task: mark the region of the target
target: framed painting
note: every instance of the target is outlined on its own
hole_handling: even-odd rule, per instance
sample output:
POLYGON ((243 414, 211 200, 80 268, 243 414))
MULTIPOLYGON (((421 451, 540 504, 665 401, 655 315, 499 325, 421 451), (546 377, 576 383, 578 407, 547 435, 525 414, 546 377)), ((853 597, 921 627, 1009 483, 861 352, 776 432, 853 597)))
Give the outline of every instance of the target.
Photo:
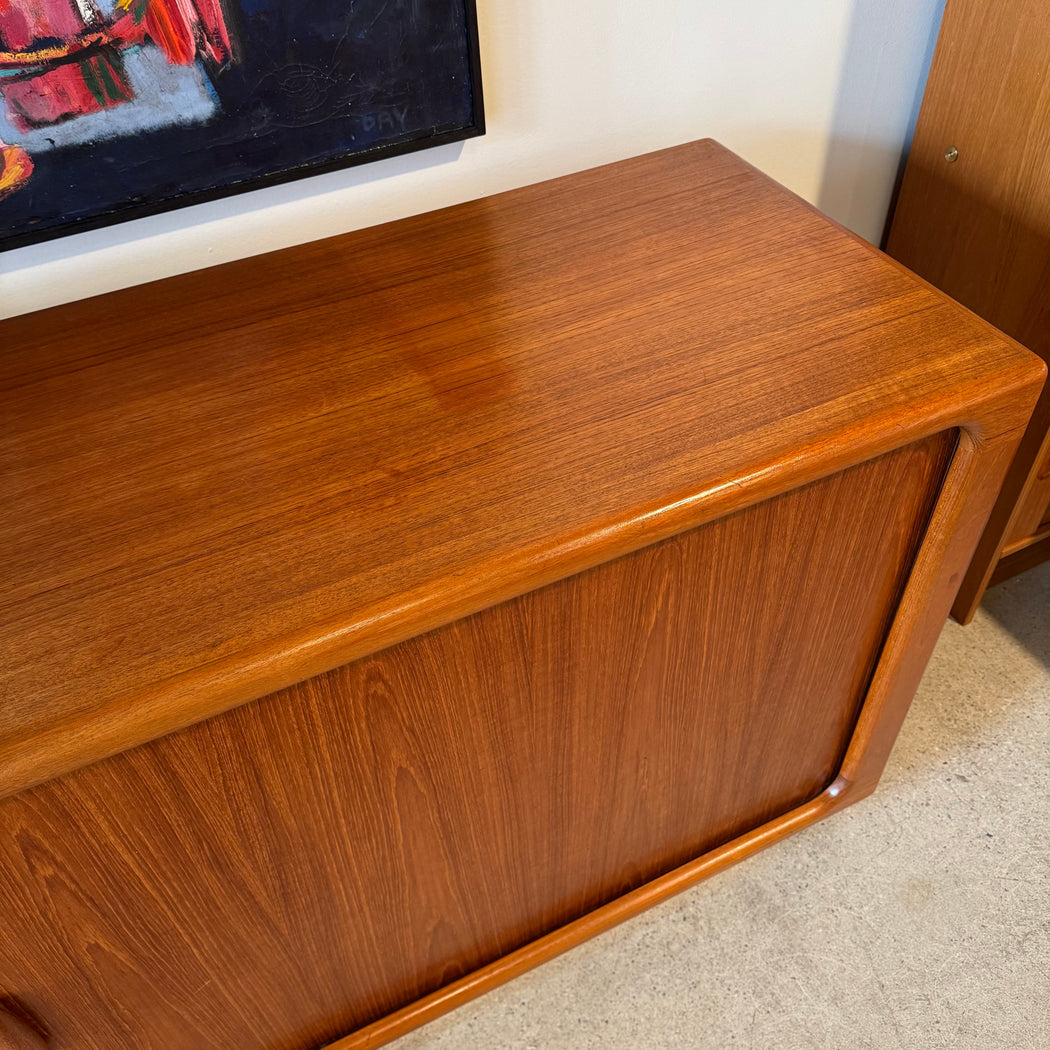
POLYGON ((7 248, 484 133, 475 0, 105 0, 0 0, 0 247, 7 248))

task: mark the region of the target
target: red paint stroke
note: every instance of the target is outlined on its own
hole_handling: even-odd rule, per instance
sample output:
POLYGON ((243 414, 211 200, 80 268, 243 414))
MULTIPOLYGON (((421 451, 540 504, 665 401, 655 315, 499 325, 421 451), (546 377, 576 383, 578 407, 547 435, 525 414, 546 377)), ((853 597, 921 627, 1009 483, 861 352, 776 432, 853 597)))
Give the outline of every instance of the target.
POLYGON ((149 0, 144 21, 147 33, 158 45, 172 64, 192 64, 197 57, 204 56, 222 66, 232 61, 233 51, 225 16, 220 0, 149 0))
MULTIPOLYGON (((170 64, 190 66, 202 57, 222 69, 236 59, 223 5, 226 0, 130 0, 120 5, 127 12, 110 23, 85 20, 75 0, 0 0, 0 69, 13 72, 0 80, 0 97, 5 101, 9 121, 19 131, 49 126, 77 117, 113 108, 134 99, 120 51, 152 40, 170 64)), ((5 166, 0 171, 0 186, 6 194, 26 182, 33 164, 23 149, 0 144, 5 166)))
POLYGON ((47 38, 65 39, 75 35, 85 28, 86 24, 75 4, 68 0, 0 0, 0 36, 6 47, 16 50, 25 50, 36 40, 47 38))
POLYGON ((143 20, 147 35, 157 44, 171 64, 190 65, 196 60, 197 43, 193 15, 185 9, 193 6, 188 0, 154 0, 148 6, 143 20))
MULTIPOLYGON (((20 131, 53 124, 69 118, 107 109, 132 99, 133 93, 124 71, 122 58, 115 48, 99 47, 93 52, 73 61, 39 67, 26 74, 7 77, 0 81, 0 93, 6 101, 10 122, 20 131)), ((37 41, 74 39, 90 28, 71 0, 0 0, 0 39, 6 47, 16 51, 30 48, 37 41)))
POLYGON ((236 59, 222 0, 195 0, 195 6, 199 13, 204 38, 203 45, 206 54, 215 62, 221 65, 229 64, 236 59))

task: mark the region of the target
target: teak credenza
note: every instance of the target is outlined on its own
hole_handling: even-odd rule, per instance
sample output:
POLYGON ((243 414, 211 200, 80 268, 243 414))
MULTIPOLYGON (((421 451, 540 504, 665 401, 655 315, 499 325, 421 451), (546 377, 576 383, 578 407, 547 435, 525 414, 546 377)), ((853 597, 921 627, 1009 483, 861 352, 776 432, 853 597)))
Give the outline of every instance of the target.
POLYGON ((0 326, 3 594, 0 749, 0 1045, 25 1050, 355 1050, 374 1046, 872 791, 1044 379, 1042 362, 712 142, 700 142, 365 231, 3 322, 0 326))

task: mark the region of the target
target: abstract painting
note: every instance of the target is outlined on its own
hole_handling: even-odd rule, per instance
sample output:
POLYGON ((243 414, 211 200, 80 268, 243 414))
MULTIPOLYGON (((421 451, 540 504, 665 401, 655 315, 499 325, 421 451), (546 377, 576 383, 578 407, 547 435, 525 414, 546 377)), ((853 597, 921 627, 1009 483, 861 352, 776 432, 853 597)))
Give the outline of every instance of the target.
POLYGON ((484 128, 474 0, 90 0, 0 0, 0 247, 10 247, 483 133, 484 128))

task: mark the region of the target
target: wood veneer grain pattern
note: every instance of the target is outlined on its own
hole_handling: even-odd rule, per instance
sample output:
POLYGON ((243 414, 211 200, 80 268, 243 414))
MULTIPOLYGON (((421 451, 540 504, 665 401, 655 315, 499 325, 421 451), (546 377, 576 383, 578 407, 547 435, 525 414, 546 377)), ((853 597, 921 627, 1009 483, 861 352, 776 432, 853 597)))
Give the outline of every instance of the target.
POLYGON ((1005 554, 997 563, 989 581, 989 586, 993 586, 1020 573, 1027 571, 1050 558, 1050 525, 1038 532, 1033 542, 1020 547, 1015 551, 1005 554))
POLYGON ((53 1030, 53 1050, 200 1050, 224 1047, 302 1050, 369 1023, 820 794, 835 778, 954 446, 954 434, 943 434, 511 601, 290 689, 0 803, 0 911, 8 935, 0 945, 0 989, 24 1003, 53 1030))
POLYGON ((14 1004, 0 1000, 0 1050, 47 1050, 47 1043, 44 1035, 19 1012, 14 1004))
POLYGON ((1020 350, 719 147, 706 141, 408 220, 0 324, 0 538, 5 554, 0 712, 0 793, 10 792, 175 729, 935 431, 965 425, 988 442, 1019 427, 1037 375, 1020 350))

